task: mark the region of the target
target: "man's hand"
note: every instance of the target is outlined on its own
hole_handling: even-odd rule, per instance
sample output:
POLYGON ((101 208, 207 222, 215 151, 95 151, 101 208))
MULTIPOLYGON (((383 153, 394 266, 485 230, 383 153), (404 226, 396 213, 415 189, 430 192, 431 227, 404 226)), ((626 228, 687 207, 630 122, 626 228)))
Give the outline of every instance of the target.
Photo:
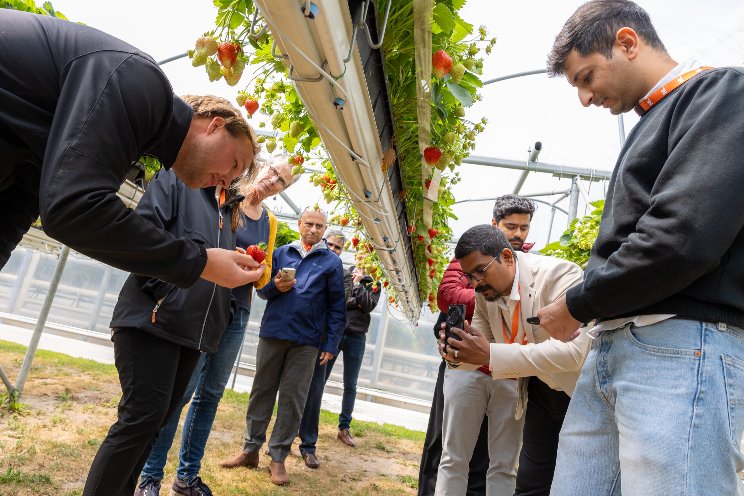
POLYGON ((583 324, 572 317, 568 309, 566 303, 565 294, 560 299, 541 309, 537 314, 540 320, 540 326, 554 338, 566 342, 570 341, 576 338, 580 333, 579 329, 583 324))
POLYGON ((282 277, 282 273, 283 272, 279 271, 274 278, 274 283, 276 287, 280 292, 285 293, 292 289, 296 283, 296 278, 288 279, 282 277))
POLYGON ((331 360, 334 356, 334 355, 328 352, 322 352, 319 357, 320 360, 319 365, 324 365, 331 360))
POLYGON ((265 263, 260 265, 256 262, 250 256, 233 251, 219 248, 210 248, 206 250, 207 254, 207 263, 201 275, 201 278, 227 288, 232 288, 244 285, 258 280, 266 269, 265 263))
POLYGON ((477 365, 489 365, 490 361, 490 344, 480 331, 470 326, 469 321, 464 321, 464 325, 465 329, 451 328, 452 333, 459 337, 460 340, 449 338, 451 339, 445 339, 445 328, 446 324, 442 323, 441 327, 439 345, 439 353, 445 359, 450 361, 461 362, 477 365))

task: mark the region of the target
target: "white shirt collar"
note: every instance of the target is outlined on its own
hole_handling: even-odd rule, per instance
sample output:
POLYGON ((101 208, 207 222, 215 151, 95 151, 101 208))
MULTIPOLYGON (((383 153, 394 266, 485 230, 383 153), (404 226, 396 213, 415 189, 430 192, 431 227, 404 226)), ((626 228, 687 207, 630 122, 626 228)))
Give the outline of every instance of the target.
POLYGON ((688 58, 674 68, 658 81, 654 87, 640 100, 642 100, 648 97, 657 90, 672 80, 683 74, 701 66, 701 64, 694 58, 688 58))

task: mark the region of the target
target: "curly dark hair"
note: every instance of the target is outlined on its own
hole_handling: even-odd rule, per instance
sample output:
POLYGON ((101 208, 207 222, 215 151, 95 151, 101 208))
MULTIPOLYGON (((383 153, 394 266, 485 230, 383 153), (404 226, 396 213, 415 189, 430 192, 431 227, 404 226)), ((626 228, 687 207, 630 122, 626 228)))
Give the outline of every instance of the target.
POLYGON ((506 247, 513 253, 512 247, 503 232, 498 228, 490 224, 483 224, 472 227, 465 231, 459 239, 455 249, 455 258, 459 260, 473 252, 478 251, 484 255, 496 257, 496 259, 500 264, 500 255, 506 247))
POLYGON ((564 62, 573 49, 583 56, 599 53, 609 59, 612 55, 612 48, 618 30, 624 27, 630 27, 651 47, 666 53, 666 49, 655 30, 646 11, 630 0, 591 0, 579 7, 566 22, 555 40, 547 61, 548 76, 552 77, 564 75, 564 62))
POLYGON ((529 214, 531 221, 535 210, 535 206, 533 202, 524 197, 516 195, 508 194, 496 198, 493 210, 493 218, 497 224, 505 217, 515 213, 524 214, 529 214))

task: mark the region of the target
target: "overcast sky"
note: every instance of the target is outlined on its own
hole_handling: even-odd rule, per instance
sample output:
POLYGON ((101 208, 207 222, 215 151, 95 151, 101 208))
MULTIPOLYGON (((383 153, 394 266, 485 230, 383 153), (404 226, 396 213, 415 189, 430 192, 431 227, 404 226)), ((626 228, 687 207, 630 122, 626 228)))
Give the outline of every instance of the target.
MULTIPOLYGON (((538 160, 549 163, 612 170, 620 148, 618 119, 602 109, 580 107, 575 90, 562 79, 551 80, 543 74, 491 84, 482 90, 483 100, 468 110, 467 117, 476 120, 487 115, 489 124, 478 140, 475 154, 515 160, 526 160, 528 147, 538 139, 544 145, 538 160)), ((200 33, 212 28, 216 10, 211 1, 130 0, 125 3, 110 4, 92 0, 54 0, 54 5, 72 20, 84 22, 133 44, 159 60, 189 50, 200 33)), ((557 33, 565 21, 581 2, 572 0, 469 0, 461 14, 464 19, 477 25, 482 23, 498 41, 491 55, 485 61, 483 80, 513 73, 544 68, 546 56, 557 33)), ((639 2, 649 13, 671 56, 679 62, 693 56, 706 66, 741 65, 744 60, 744 3, 739 0, 677 0, 648 0, 639 2)), ((464 164, 461 169, 464 180, 453 190, 457 199, 492 197, 512 192, 520 173, 464 164)), ((177 93, 211 93, 233 99, 237 91, 223 82, 209 83, 202 68, 193 69, 188 60, 180 60, 163 66, 177 93)), ((491 220, 491 201, 459 204, 455 210, 461 220, 453 222, 456 237, 471 225, 491 220)), ((521 193, 533 193, 566 189, 571 185, 567 179, 558 180, 547 174, 530 173, 521 193)), ((542 246, 548 240, 549 208, 540 205, 533 226, 531 239, 542 246)), ((299 206, 315 203, 320 195, 305 180, 292 187, 290 194, 299 206)), ((603 195, 603 183, 583 184, 583 188, 593 200, 603 195)), ((565 227, 567 217, 557 213, 551 239, 555 239, 565 227)), ((625 114, 626 135, 637 121, 635 114, 625 114)), ((279 200, 275 206, 286 211, 288 207, 279 200)), ((579 215, 586 210, 581 202, 579 215)))

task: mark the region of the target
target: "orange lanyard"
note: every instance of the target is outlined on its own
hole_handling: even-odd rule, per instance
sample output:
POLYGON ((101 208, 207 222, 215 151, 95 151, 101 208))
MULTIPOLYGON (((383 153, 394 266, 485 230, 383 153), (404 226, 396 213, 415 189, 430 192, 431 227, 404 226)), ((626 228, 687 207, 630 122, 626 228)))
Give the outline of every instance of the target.
MULTIPOLYGON (((502 330, 505 343, 509 344, 513 344, 515 341, 519 332, 520 310, 521 301, 518 301, 515 307, 512 320, 511 333, 511 337, 507 331, 507 326, 506 321, 503 314, 500 309, 502 320, 502 330)), ((526 336, 523 335, 522 339, 521 344, 527 344, 526 336)))
POLYGON ((224 189, 221 189, 220 191, 218 203, 219 223, 219 225, 220 231, 223 227, 223 216, 220 207, 225 201, 226 197, 226 193, 224 189))
POLYGON ((712 69, 714 67, 707 66, 703 66, 689 71, 668 82, 668 83, 659 88, 650 95, 640 100, 639 101, 638 105, 642 111, 636 108, 637 113, 642 116, 646 112, 653 106, 663 99, 667 95, 672 91, 683 84, 694 76, 704 71, 712 69))

